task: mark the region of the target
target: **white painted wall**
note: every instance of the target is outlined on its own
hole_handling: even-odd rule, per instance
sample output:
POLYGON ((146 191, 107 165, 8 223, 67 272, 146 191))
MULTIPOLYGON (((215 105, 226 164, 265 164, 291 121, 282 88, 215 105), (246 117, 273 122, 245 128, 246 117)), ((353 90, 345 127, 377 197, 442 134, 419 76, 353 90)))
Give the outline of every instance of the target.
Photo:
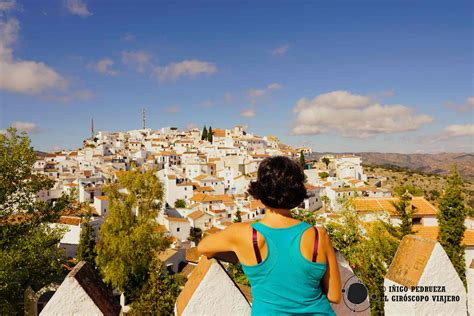
POLYGON ((56 292, 40 313, 41 316, 73 315, 104 315, 95 304, 80 285, 74 277, 66 277, 56 292))
POLYGON ((230 315, 243 316, 251 314, 251 309, 249 304, 246 299, 220 265, 216 262, 213 262, 208 271, 193 294, 188 303, 183 311, 182 316, 209 315, 230 315))
MULTIPOLYGON (((441 293, 435 292, 411 292, 409 289, 408 292, 394 292, 386 291, 386 295, 388 299, 385 303, 385 315, 396 315, 466 315, 466 292, 463 284, 457 274, 448 257, 439 243, 437 242, 423 271, 418 284, 420 286, 445 286, 446 292, 441 293), (392 301, 392 297, 396 295, 405 295, 411 296, 428 295, 430 301, 416 302, 404 302, 392 301), (437 302, 432 300, 432 295, 460 295, 460 302, 437 302)), ((400 286, 402 285, 385 278, 384 285, 387 289, 392 285, 400 286)))

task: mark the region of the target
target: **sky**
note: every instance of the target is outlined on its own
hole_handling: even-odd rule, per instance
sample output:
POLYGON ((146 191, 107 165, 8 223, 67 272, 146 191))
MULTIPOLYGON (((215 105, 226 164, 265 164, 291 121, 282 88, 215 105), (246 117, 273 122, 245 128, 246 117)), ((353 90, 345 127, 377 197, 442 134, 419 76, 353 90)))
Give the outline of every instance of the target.
POLYGON ((13 126, 28 133, 36 150, 77 149, 89 135, 92 117, 96 131, 123 131, 141 128, 141 109, 146 108, 147 126, 154 129, 170 126, 186 129, 197 127, 230 128, 238 124, 246 126, 248 131, 260 136, 275 135, 283 142, 293 146, 310 146, 314 151, 351 152, 371 151, 409 153, 474 152, 474 10, 472 1, 406 1, 402 0, 368 1, 255 1, 47 0, 0 0, 0 133, 13 126))

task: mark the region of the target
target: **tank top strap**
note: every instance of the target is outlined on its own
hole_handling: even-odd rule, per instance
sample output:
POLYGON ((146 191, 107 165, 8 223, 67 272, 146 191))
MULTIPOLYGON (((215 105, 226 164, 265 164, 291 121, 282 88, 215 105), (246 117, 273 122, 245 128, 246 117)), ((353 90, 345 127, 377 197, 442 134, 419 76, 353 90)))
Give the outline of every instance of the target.
POLYGON ((259 222, 251 223, 251 225, 254 229, 262 234, 264 238, 269 239, 278 244, 286 244, 294 240, 299 240, 302 233, 312 225, 305 222, 301 222, 295 225, 289 227, 279 228, 273 228, 265 225, 259 222))

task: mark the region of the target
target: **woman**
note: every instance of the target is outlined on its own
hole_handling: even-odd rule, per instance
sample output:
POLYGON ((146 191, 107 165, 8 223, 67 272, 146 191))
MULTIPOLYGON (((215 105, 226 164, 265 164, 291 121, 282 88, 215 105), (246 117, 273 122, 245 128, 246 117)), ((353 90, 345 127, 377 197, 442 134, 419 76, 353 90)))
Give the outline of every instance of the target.
POLYGON ((300 221, 291 217, 290 210, 300 205, 307 196, 304 184, 304 173, 299 164, 288 158, 281 156, 268 157, 260 163, 256 182, 251 182, 248 191, 255 199, 259 199, 265 206, 265 216, 257 223, 234 223, 224 230, 203 239, 198 246, 198 252, 210 257, 218 253, 232 251, 236 254, 251 285, 252 291, 252 315, 298 314, 315 315, 336 315, 328 302, 339 303, 341 299, 341 287, 339 269, 331 242, 325 230, 300 221))

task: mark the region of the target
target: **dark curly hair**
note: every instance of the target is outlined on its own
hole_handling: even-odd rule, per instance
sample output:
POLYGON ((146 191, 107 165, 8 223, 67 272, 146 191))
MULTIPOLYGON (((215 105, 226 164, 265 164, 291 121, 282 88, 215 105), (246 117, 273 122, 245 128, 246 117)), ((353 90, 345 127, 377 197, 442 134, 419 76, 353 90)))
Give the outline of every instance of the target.
POLYGON ((304 199, 308 197, 306 189, 304 185, 304 173, 302 168, 299 163, 284 156, 274 156, 266 158, 260 163, 257 174, 257 180, 251 182, 248 189, 248 193, 256 199, 259 199, 264 205, 272 208, 291 209, 301 204, 304 199))

